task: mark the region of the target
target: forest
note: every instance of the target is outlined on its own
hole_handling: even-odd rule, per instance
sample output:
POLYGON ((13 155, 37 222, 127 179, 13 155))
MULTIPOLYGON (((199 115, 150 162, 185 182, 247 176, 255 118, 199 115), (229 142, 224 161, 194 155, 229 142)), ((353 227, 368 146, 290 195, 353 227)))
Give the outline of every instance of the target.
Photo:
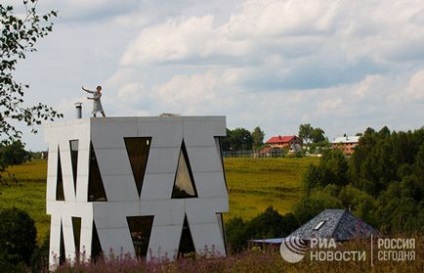
POLYGON ((291 212, 283 215, 272 207, 250 220, 234 217, 227 222, 226 227, 227 238, 231 250, 238 252, 247 246, 250 239, 285 237, 325 209, 334 208, 350 210, 354 215, 378 229, 387 236, 398 234, 406 235, 421 234, 424 230, 424 127, 414 131, 402 132, 391 131, 385 126, 379 131, 369 128, 362 134, 359 144, 352 155, 348 158, 341 150, 328 148, 324 150, 319 162, 307 166, 302 177, 302 186, 300 199, 291 212))
POLYGON ((340 150, 329 150, 325 152, 318 165, 310 165, 304 175, 303 183, 304 189, 304 194, 294 213, 301 221, 309 219, 325 208, 343 208, 348 209, 368 223, 380 229, 384 233, 409 233, 422 232, 424 227, 424 129, 404 132, 390 131, 386 126, 379 131, 369 128, 364 132, 352 156, 347 159, 340 150))

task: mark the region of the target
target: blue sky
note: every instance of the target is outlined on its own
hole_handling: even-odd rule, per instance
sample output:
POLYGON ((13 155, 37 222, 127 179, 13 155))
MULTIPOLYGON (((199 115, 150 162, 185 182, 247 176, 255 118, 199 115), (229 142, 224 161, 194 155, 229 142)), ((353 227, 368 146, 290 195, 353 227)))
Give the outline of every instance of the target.
MULTIPOLYGON (((75 102, 83 101, 83 117, 89 117, 91 104, 81 90, 82 85, 92 89, 101 84, 104 90, 103 105, 108 116, 131 116, 158 115, 165 112, 186 115, 226 115, 228 128, 242 127, 252 131, 258 125, 266 133, 266 137, 297 134, 299 125, 306 123, 322 128, 330 140, 338 136, 363 132, 368 126, 378 130, 385 125, 396 131, 417 129, 423 126, 424 90, 424 2, 420 0, 411 1, 383 0, 352 1, 318 0, 241 0, 225 1, 178 0, 174 1, 132 0, 123 1, 101 0, 92 1, 80 0, 67 1, 39 0, 39 11, 58 10, 60 15, 54 20, 54 31, 38 44, 38 52, 29 54, 19 65, 15 75, 19 81, 30 84, 25 103, 34 104, 39 101, 52 105, 65 114, 65 120, 75 119, 75 102)), ((41 150, 47 148, 42 132, 34 137, 25 131, 24 140, 30 150, 41 150)), ((6 0, 16 6, 18 1, 6 0)))

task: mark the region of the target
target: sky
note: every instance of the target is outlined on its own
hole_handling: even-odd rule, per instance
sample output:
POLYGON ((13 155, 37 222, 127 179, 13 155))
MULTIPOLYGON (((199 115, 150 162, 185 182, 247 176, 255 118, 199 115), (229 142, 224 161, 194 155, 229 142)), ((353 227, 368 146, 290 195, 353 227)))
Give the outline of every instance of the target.
MULTIPOLYGON (((102 0, 77 0, 69 1, 39 0, 37 8, 40 13, 50 10, 58 11, 52 33, 37 44, 37 52, 28 54, 26 59, 20 61, 14 74, 17 80, 31 85, 25 96, 25 103, 31 105, 42 102, 52 106, 64 114, 64 120, 76 119, 75 102, 83 102, 83 117, 89 117, 92 107, 81 87, 93 89, 100 84, 103 88, 102 102, 108 116, 156 116, 162 113, 173 113, 181 115, 225 115, 228 129, 243 128, 251 131, 258 126, 265 132, 265 140, 274 135, 297 135, 301 124, 309 123, 314 128, 322 128, 330 141, 345 134, 352 135, 363 132, 369 127, 379 130, 384 126, 396 131, 416 130, 424 126, 424 0, 231 0, 176 0, 172 1, 150 0, 128 0, 124 1, 102 0)), ((24 141, 28 150, 36 151, 43 150, 47 147, 40 127, 40 133, 34 136, 24 129, 24 141)), ((20 2, 15 0, 4 0, 18 7, 20 2)))

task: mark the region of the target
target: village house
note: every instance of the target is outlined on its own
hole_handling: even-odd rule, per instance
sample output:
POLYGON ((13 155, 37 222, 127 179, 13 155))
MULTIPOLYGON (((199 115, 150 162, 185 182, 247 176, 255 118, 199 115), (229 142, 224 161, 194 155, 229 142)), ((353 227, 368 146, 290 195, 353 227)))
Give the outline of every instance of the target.
POLYGON ((301 149, 302 143, 303 145, 302 139, 294 135, 288 136, 284 136, 278 135, 280 136, 274 136, 269 139, 265 144, 269 147, 276 148, 282 148, 280 149, 289 148, 292 152, 300 151, 301 149))
POLYGON ((276 156, 280 155, 284 151, 282 150, 287 150, 289 154, 290 153, 300 152, 302 149, 302 143, 303 145, 302 139, 294 135, 287 136, 283 136, 279 135, 278 136, 274 136, 265 142, 266 147, 260 151, 259 152, 259 156, 276 156))
POLYGON ((346 155, 351 155, 353 152, 355 148, 359 143, 359 136, 348 136, 344 135, 346 136, 334 138, 334 140, 331 144, 332 149, 339 149, 346 155))
POLYGON ((359 218, 353 215, 349 210, 343 209, 326 209, 284 238, 255 239, 249 241, 250 243, 261 244, 267 244, 271 245, 276 244, 280 244, 286 240, 292 238, 299 238, 305 242, 309 242, 314 239, 324 238, 328 239, 332 239, 336 242, 343 242, 361 239, 365 239, 371 236, 378 236, 382 234, 379 231, 359 218))

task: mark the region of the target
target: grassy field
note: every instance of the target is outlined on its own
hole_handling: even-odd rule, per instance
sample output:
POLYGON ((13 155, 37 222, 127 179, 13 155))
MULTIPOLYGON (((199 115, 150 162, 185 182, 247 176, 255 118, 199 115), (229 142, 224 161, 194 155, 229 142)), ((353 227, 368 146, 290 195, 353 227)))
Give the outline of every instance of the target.
MULTIPOLYGON (((264 158, 260 159, 244 158, 225 158, 224 163, 229 193, 230 207, 229 213, 224 214, 224 219, 227 220, 235 216, 239 216, 245 219, 249 219, 264 211, 267 207, 272 206, 282 214, 290 212, 300 197, 301 192, 300 183, 303 172, 308 165, 318 162, 316 158, 264 158)), ((12 207, 16 207, 25 210, 36 222, 39 239, 45 236, 49 230, 50 216, 46 215, 46 203, 45 199, 46 187, 47 161, 36 160, 17 166, 10 167, 9 171, 14 174, 19 182, 10 181, 0 189, 0 209, 12 207)))
MULTIPOLYGON (((76 265, 78 270, 71 269, 67 265, 56 272, 152 272, 291 272, 351 272, 423 272, 424 264, 422 253, 424 237, 416 235, 416 259, 409 261, 376 261, 372 268, 368 251, 366 261, 359 262, 352 260, 344 262, 310 261, 306 258, 299 263, 291 264, 283 260, 278 251, 262 251, 255 247, 239 254, 235 254, 223 259, 182 259, 175 263, 148 264, 135 260, 122 261, 114 259, 111 263, 83 264, 76 265)), ((302 174, 308 165, 318 163, 318 158, 270 158, 262 159, 240 158, 227 158, 224 160, 230 199, 230 212, 225 215, 226 220, 234 216, 240 216, 246 219, 253 217, 262 212, 267 206, 272 206, 283 214, 291 211, 301 195, 301 183, 302 174)), ((40 240, 48 233, 50 218, 45 212, 46 172, 46 161, 39 160, 11 168, 10 171, 15 174, 19 182, 10 182, 0 188, 0 209, 11 207, 16 207, 27 211, 30 215, 35 220, 40 240)), ((338 246, 337 250, 360 249, 370 251, 370 246, 368 242, 354 242, 351 249, 348 245, 342 247, 338 246)), ((375 255, 379 249, 376 248, 375 255)))
MULTIPOLYGON (((47 165, 47 161, 37 160, 21 165, 10 167, 9 172, 15 175, 18 182, 7 179, 8 185, 3 185, 0 189, 0 209, 15 207, 26 211, 35 221, 39 239, 43 238, 48 233, 50 222, 50 216, 46 214, 46 185, 47 165)), ((3 173, 3 177, 8 175, 3 173)))
POLYGON ((264 211, 267 207, 272 206, 282 215, 291 211, 300 198, 301 192, 301 181, 303 173, 309 164, 314 164, 318 163, 318 158, 263 158, 259 159, 249 158, 225 158, 224 163, 229 193, 230 209, 229 213, 225 214, 224 219, 229 219, 235 216, 239 216, 245 219, 249 219, 264 211))

